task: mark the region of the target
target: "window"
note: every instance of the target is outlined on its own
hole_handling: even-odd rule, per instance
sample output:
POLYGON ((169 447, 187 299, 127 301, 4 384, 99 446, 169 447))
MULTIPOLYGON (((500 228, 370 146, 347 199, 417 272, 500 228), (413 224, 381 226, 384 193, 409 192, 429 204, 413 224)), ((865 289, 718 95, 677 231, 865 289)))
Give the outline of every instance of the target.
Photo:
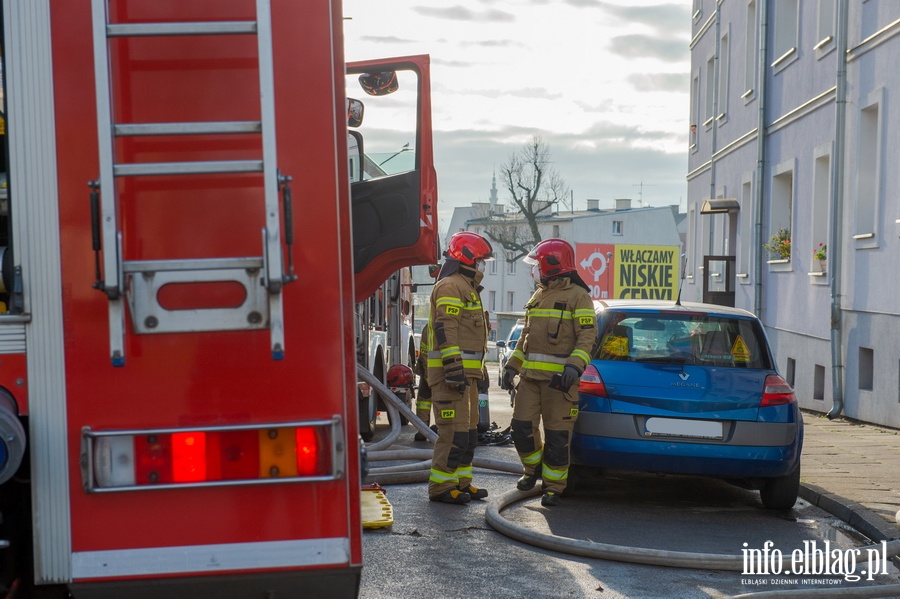
POLYGON ((859 236, 873 236, 875 229, 876 208, 879 191, 878 181, 879 173, 880 137, 879 106, 877 102, 865 107, 860 111, 857 161, 856 202, 854 235, 859 236))
POLYGON ((704 126, 710 126, 715 116, 714 111, 714 97, 715 91, 714 84, 715 62, 715 57, 713 56, 708 59, 706 71, 706 87, 705 110, 706 119, 704 121, 704 126))
POLYGON ((506 311, 515 311, 515 304, 514 299, 515 295, 513 291, 507 291, 507 302, 506 311))
POLYGON ((836 4, 835 0, 819 0, 818 5, 817 34, 816 39, 817 43, 814 47, 817 53, 817 57, 821 58, 829 52, 835 47, 836 19, 836 4))
POLYGON ((794 358, 788 357, 787 361, 785 377, 786 382, 793 387, 795 386, 796 378, 796 361, 794 358))
POLYGON ((488 310, 492 312, 496 311, 496 290, 490 290, 488 296, 488 310))
POLYGON ((615 220, 612 223, 612 234, 620 236, 624 234, 623 231, 623 221, 615 220))
POLYGON ((755 96, 754 91, 756 83, 756 67, 758 59, 757 50, 758 39, 757 38, 757 27, 756 4, 755 0, 751 0, 747 6, 747 14, 745 36, 745 55, 744 92, 742 96, 746 102, 755 96))
POLYGON ((514 275, 516 274, 516 261, 514 260, 509 259, 509 256, 507 256, 507 274, 514 275))
POLYGON ((555 238, 559 238, 560 234, 560 229, 559 225, 554 224, 552 227, 552 237, 555 238))
POLYGON ((698 138, 698 128, 697 124, 700 123, 700 79, 699 74, 695 74, 692 79, 691 98, 691 119, 689 141, 691 148, 696 149, 698 138))
POLYGON ((729 37, 727 33, 720 39, 719 58, 719 71, 717 107, 717 113, 716 117, 720 124, 724 123, 726 119, 728 107, 728 91, 730 67, 729 37))
POLYGON ((823 401, 825 398, 825 365, 814 364, 813 400, 823 401))
POLYGON ((782 228, 792 231, 792 219, 794 182, 795 160, 790 160, 776 166, 773 170, 774 176, 772 180, 771 199, 771 210, 769 226, 769 234, 774 233, 782 228))
POLYGON ((753 253, 751 247, 753 215, 753 172, 744 174, 741 188, 740 209, 739 213, 740 225, 739 260, 737 264, 739 275, 746 275, 738 278, 742 283, 746 284, 750 282, 749 273, 753 271, 752 264, 753 253))
MULTIPOLYGON (((812 215, 812 230, 811 252, 817 250, 821 243, 827 253, 828 232, 828 219, 830 188, 830 144, 818 150, 814 163, 813 182, 812 215)), ((814 268, 819 267, 814 260, 814 268)))
POLYGON ((868 390, 870 391, 874 389, 874 350, 870 348, 859 347, 859 358, 858 373, 859 377, 858 386, 859 390, 868 390))
POLYGON ((774 27, 774 41, 773 54, 776 60, 770 65, 778 71, 797 58, 798 18, 799 0, 778 0, 775 4, 774 27))

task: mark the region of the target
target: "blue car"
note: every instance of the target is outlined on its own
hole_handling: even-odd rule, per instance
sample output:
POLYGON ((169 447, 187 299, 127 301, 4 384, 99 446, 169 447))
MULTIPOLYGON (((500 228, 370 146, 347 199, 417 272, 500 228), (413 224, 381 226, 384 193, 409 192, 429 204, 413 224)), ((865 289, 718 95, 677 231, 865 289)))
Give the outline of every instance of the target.
POLYGON ((760 321, 748 311, 714 305, 641 300, 608 300, 595 302, 598 321, 598 338, 579 387, 579 414, 571 444, 573 471, 583 468, 618 469, 718 477, 758 490, 764 506, 775 510, 793 507, 799 492, 803 424, 796 398, 790 385, 778 374, 760 321))

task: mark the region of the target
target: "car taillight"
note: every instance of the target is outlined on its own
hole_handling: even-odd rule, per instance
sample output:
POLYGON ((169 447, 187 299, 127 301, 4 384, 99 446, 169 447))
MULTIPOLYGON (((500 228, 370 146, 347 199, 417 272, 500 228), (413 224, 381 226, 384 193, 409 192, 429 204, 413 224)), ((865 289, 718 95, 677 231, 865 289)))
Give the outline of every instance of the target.
POLYGON ((179 487, 201 485, 217 485, 336 479, 340 477, 340 466, 343 462, 340 420, 336 416, 334 420, 281 424, 274 426, 212 427, 189 430, 166 429, 134 431, 83 431, 83 464, 89 465, 85 473, 85 488, 89 491, 105 491, 179 487))
POLYGON ((581 376, 580 383, 578 389, 579 392, 602 397, 607 397, 607 391, 604 383, 598 371, 594 365, 589 364, 585 369, 581 376))
POLYGON ((765 380, 764 389, 760 405, 762 407, 781 405, 793 403, 797 401, 792 387, 779 375, 768 375, 765 380))

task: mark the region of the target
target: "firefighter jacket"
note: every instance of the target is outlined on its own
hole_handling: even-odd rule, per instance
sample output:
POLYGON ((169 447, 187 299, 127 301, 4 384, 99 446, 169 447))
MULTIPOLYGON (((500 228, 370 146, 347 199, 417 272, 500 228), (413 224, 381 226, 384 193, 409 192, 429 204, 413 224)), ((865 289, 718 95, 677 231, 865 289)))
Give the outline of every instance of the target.
POLYGON ((566 277, 550 280, 547 285, 541 285, 526 305, 526 313, 523 331, 506 365, 522 376, 534 380, 550 380, 555 373, 562 373, 566 365, 573 365, 581 374, 590 360, 590 354, 597 332, 596 317, 592 301, 587 291, 566 277))
POLYGON ((428 354, 427 373, 428 382, 432 387, 445 379, 445 369, 453 370, 461 365, 467 378, 482 379, 487 343, 487 325, 477 283, 483 275, 479 272, 474 279, 457 271, 437 281, 431 293, 429 321, 431 348, 428 354))

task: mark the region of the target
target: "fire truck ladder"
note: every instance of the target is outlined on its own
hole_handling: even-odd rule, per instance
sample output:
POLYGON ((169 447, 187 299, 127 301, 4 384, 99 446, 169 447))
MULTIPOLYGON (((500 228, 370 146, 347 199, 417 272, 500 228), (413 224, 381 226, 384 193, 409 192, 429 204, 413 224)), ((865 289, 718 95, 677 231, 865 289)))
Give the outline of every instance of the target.
POLYGON ((100 172, 98 181, 90 182, 96 277, 95 287, 104 292, 109 300, 110 354, 114 366, 124 366, 125 299, 128 303, 133 330, 140 334, 208 331, 270 329, 272 358, 283 359, 284 335, 281 286, 296 279, 293 271, 290 178, 277 173, 276 162, 272 36, 269 0, 256 0, 257 21, 110 24, 106 0, 92 0, 100 172), (260 83, 261 117, 259 121, 117 124, 113 121, 109 40, 116 37, 249 34, 257 36, 260 83), (122 236, 118 223, 118 193, 115 178, 155 176, 262 172, 264 180, 266 222, 262 232, 262 257, 126 261, 123 257, 122 236), (261 159, 242 160, 115 164, 116 138, 161 135, 207 135, 211 134, 259 134, 263 143, 261 159), (247 293, 242 306, 193 310, 167 310, 158 302, 157 292, 168 283, 239 282, 247 293), (288 251, 288 272, 283 267, 278 193, 284 192, 285 243, 288 251))

